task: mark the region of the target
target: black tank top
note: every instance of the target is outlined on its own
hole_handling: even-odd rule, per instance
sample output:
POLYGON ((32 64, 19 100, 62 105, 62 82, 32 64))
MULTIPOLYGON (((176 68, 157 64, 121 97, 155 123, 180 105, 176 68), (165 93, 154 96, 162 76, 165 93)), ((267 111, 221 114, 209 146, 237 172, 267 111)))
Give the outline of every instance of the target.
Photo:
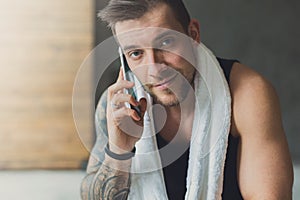
MULTIPOLYGON (((163 171, 165 183, 169 200, 183 200, 185 196, 186 190, 186 180, 188 164, 189 152, 188 148, 181 157, 171 164, 163 168, 163 171)), ((241 200, 243 199, 241 195, 237 180, 237 154, 238 150, 239 138, 236 138, 229 134, 229 138, 226 157, 224 172, 224 177, 222 199, 225 200, 241 200)), ((228 60, 217 58, 225 75, 228 84, 231 70, 233 63, 239 61, 233 60, 228 60)), ((158 133, 157 138, 158 147, 161 148, 168 144, 158 133)))

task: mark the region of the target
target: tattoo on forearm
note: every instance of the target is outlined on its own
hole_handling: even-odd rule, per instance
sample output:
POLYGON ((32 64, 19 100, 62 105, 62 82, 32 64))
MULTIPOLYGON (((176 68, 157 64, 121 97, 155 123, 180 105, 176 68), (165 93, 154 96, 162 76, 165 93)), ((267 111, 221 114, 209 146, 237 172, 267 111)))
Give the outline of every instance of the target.
POLYGON ((95 176, 95 173, 91 173, 93 174, 87 174, 89 175, 85 176, 81 184, 81 189, 80 191, 81 195, 81 199, 84 200, 89 200, 89 191, 90 187, 92 184, 93 180, 95 176))
MULTIPOLYGON (((126 200, 128 197, 130 185, 130 173, 126 172, 120 171, 109 166, 109 164, 102 164, 99 169, 97 173, 92 173, 86 176, 83 181, 81 185, 81 196, 83 200, 126 200)), ((107 92, 104 92, 97 108, 96 117, 96 125, 97 137, 101 137, 105 135, 107 136, 107 130, 106 107, 106 103, 107 105, 106 98, 107 92)), ((88 165, 95 166, 98 161, 96 158, 93 164, 93 158, 88 165)))
POLYGON ((94 198, 90 198, 90 199, 97 200, 126 200, 128 196, 130 184, 130 176, 128 172, 125 172, 119 171, 115 169, 109 168, 108 166, 102 165, 97 174, 95 175, 91 190, 90 191, 90 195, 94 198))

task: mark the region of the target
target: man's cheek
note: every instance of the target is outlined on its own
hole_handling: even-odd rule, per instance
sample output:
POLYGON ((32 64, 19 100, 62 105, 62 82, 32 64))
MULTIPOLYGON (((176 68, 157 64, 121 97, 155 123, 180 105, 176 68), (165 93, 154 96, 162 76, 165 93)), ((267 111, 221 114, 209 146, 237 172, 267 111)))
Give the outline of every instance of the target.
POLYGON ((139 66, 132 68, 131 69, 131 70, 141 83, 143 84, 147 83, 147 68, 139 66))

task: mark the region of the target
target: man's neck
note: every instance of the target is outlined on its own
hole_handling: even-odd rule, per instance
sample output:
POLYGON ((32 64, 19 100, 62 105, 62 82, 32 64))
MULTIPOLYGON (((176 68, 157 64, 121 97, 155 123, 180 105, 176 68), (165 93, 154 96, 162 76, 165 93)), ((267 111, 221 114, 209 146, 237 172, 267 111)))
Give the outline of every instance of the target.
POLYGON ((178 134, 179 134, 177 138, 178 138, 179 141, 174 141, 177 142, 182 142, 189 141, 191 135, 194 116, 195 103, 195 99, 194 92, 192 89, 188 94, 186 99, 182 102, 179 104, 175 106, 164 106, 166 113, 166 121, 163 128, 160 130, 160 134, 166 141, 170 141, 178 134))

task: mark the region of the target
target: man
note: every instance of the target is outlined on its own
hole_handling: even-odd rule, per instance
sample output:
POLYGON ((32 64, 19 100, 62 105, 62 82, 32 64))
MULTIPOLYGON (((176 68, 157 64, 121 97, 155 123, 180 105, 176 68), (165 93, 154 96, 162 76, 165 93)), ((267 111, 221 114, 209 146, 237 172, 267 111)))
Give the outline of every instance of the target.
MULTIPOLYGON (((187 161, 193 154, 184 149, 179 159, 164 166, 162 184, 166 187, 167 199, 191 199, 193 195, 200 199, 260 199, 277 200, 292 199, 293 171, 287 143, 281 121, 278 99, 272 86, 260 75, 251 69, 237 62, 218 59, 219 63, 223 69, 229 85, 232 102, 231 123, 225 165, 217 170, 224 171, 224 178, 221 196, 217 191, 215 197, 211 198, 206 190, 210 189, 210 184, 197 190, 192 190, 193 186, 186 186, 187 167, 192 163, 187 161)), ((100 13, 100 17, 109 24, 116 39, 123 51, 130 68, 138 77, 146 90, 151 96, 154 104, 159 104, 164 108, 166 117, 164 124, 158 126, 161 113, 158 109, 153 111, 155 126, 160 132, 156 135, 159 148, 174 141, 174 153, 177 145, 185 146, 190 143, 193 137, 193 128, 197 114, 196 107, 197 95, 193 95, 198 86, 196 80, 198 72, 195 67, 197 64, 193 48, 195 44, 187 42, 185 38, 181 40, 175 40, 171 37, 165 37, 167 30, 172 30, 187 36, 199 45, 200 41, 199 22, 190 18, 181 0, 111 0, 108 6, 100 13)), ((124 80, 125 74, 120 70, 118 80, 108 88, 107 93, 103 95, 98 106, 96 117, 99 121, 96 127, 101 134, 108 134, 108 142, 103 159, 97 158, 97 153, 91 156, 89 165, 88 174, 82 182, 81 194, 83 199, 134 199, 136 193, 151 191, 146 194, 141 194, 139 198, 148 199, 155 199, 154 195, 155 191, 144 185, 132 187, 135 183, 134 172, 131 171, 135 148, 139 142, 146 128, 145 116, 149 109, 150 102, 143 99, 137 101, 129 94, 123 93, 124 89, 133 87, 135 83, 124 80), (140 113, 133 109, 125 106, 126 102, 139 107, 140 113)), ((94 150, 99 150, 96 142, 94 150)), ((155 184, 149 185, 154 188, 155 184)), ((162 155, 161 162, 164 163, 162 155)))

